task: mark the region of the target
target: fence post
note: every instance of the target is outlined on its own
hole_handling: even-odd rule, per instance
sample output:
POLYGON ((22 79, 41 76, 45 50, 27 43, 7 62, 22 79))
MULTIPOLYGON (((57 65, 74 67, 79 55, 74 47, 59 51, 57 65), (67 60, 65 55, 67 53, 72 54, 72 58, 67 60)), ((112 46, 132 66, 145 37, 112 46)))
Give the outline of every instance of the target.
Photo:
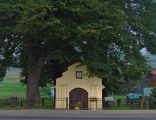
POLYGON ((120 106, 121 104, 121 99, 117 99, 117 106, 120 106))
POLYGON ((96 104, 96 111, 97 109, 97 105, 98 99, 97 97, 96 104))
POLYGON ((66 109, 68 109, 68 97, 66 97, 66 109))
POLYGON ((20 105, 22 108, 23 104, 23 101, 21 97, 20 101, 20 105))
POLYGON ((43 98, 41 98, 42 106, 46 105, 45 104, 45 99, 43 98))
POLYGON ((52 102, 51 100, 52 104, 52 107, 54 110, 55 106, 56 98, 53 96, 52 97, 52 102))

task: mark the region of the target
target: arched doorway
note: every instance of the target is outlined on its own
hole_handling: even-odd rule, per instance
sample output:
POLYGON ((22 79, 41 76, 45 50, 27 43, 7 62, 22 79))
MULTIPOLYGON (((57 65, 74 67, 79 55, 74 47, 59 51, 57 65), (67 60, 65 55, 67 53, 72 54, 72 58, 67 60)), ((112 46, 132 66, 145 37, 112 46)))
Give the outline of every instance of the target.
POLYGON ((76 88, 72 90, 71 90, 69 94, 69 108, 71 109, 75 109, 75 105, 79 103, 81 105, 81 109, 88 109, 88 92, 85 90, 81 88, 76 88))

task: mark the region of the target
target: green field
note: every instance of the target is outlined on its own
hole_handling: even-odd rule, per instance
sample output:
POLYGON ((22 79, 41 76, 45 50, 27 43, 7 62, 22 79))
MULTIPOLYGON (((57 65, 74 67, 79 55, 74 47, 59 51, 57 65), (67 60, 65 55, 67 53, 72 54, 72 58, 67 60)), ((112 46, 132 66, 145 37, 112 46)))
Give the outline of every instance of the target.
POLYGON ((0 84, 0 92, 1 90, 0 94, 0 98, 13 97, 25 97, 26 89, 27 88, 18 82, 13 80, 5 80, 1 83, 0 84))
MULTIPOLYGON (((21 78, 19 74, 19 70, 14 69, 10 71, 9 71, 6 76, 4 81, 0 82, 0 98, 4 98, 13 97, 25 98, 26 96, 26 86, 21 84, 20 81, 21 78)), ((48 87, 40 88, 41 96, 44 97, 50 97, 50 86, 51 88, 50 84, 48 87)))
POLYGON ((134 105, 122 104, 119 106, 115 104, 112 104, 111 109, 114 110, 138 110, 140 108, 138 106, 134 105))
POLYGON ((0 98, 16 97, 25 97, 26 93, 25 95, 26 91, 26 87, 24 86, 19 82, 21 78, 19 74, 19 70, 17 69, 11 69, 13 70, 9 71, 8 72, 4 80, 5 81, 0 82, 0 92, 1 90, 0 94, 0 98))

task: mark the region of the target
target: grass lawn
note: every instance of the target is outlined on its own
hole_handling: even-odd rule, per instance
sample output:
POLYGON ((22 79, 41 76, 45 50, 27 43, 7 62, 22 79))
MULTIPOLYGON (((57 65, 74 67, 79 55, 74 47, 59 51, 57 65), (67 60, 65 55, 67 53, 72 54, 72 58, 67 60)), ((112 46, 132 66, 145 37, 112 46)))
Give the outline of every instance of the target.
POLYGON ((25 97, 26 89, 27 88, 20 83, 16 81, 10 80, 5 80, 1 82, 0 85, 0 92, 1 90, 0 94, 0 98, 17 97, 25 97))
POLYGON ((122 104, 119 106, 118 106, 115 104, 114 103, 111 107, 112 110, 135 110, 139 109, 136 105, 132 105, 122 104))
POLYGON ((125 99, 126 97, 127 96, 117 95, 115 95, 111 97, 114 97, 114 99, 125 99))
MULTIPOLYGON (((0 85, 0 98, 16 97, 18 97, 25 98, 26 96, 26 86, 21 84, 19 81, 15 80, 16 81, 12 80, 5 80, 1 82, 0 85)), ((40 93, 42 97, 50 97, 50 89, 51 85, 49 85, 46 87, 40 88, 40 93)))
MULTIPOLYGON (((4 80, 0 82, 0 99, 8 99, 10 97, 15 97, 22 98, 19 100, 25 100, 26 96, 26 85, 22 85, 20 82, 21 77, 20 79, 19 73, 18 75, 17 72, 12 72, 8 74, 7 74, 4 80)), ((40 94, 43 99, 44 96, 44 102, 45 102, 44 106, 36 106, 33 108, 44 108, 48 109, 50 108, 51 110, 52 106, 52 96, 51 98, 50 93, 51 85, 49 85, 46 87, 40 88, 40 94)), ((6 105, 0 104, 0 109, 24 109, 28 107, 26 105, 25 107, 25 102, 22 106, 20 105, 6 105)))
MULTIPOLYGON (((12 72, 8 72, 6 76, 4 81, 0 82, 0 100, 1 98, 16 97, 25 98, 26 96, 26 86, 21 84, 20 81, 21 77, 19 76, 19 72, 17 72, 14 70, 10 71, 12 72)), ((40 88, 40 91, 41 97, 50 97, 50 91, 51 85, 49 85, 46 87, 40 88)))
POLYGON ((19 82, 21 78, 19 74, 19 71, 16 71, 16 69, 13 70, 8 72, 5 78, 4 77, 4 81, 0 82, 0 92, 1 90, 0 94, 0 98, 16 97, 25 97, 26 95, 25 96, 26 91, 26 87, 24 86, 19 82))

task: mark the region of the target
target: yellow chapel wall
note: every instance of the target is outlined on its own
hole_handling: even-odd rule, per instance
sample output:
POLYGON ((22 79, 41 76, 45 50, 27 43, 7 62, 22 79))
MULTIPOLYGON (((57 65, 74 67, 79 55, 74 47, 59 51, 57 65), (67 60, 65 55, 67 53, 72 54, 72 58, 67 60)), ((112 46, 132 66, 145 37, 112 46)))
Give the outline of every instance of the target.
MULTIPOLYGON (((77 66, 81 63, 76 63, 70 66, 69 66, 67 71, 63 73, 62 77, 58 78, 56 81, 56 100, 55 105, 56 109, 62 108, 67 109, 65 108, 70 106, 66 106, 66 98, 69 98, 69 92, 75 88, 81 88, 85 89, 88 93, 88 97, 95 97, 100 99, 97 103, 97 109, 102 109, 102 89, 105 87, 102 84, 102 79, 100 78, 94 77, 90 77, 90 78, 86 75, 87 73, 86 67, 84 66, 77 66), (82 75, 82 79, 76 79, 75 74, 76 71, 82 71, 83 77, 82 75)), ((88 105, 89 109, 94 107, 95 109, 95 104, 88 102, 88 105)))

